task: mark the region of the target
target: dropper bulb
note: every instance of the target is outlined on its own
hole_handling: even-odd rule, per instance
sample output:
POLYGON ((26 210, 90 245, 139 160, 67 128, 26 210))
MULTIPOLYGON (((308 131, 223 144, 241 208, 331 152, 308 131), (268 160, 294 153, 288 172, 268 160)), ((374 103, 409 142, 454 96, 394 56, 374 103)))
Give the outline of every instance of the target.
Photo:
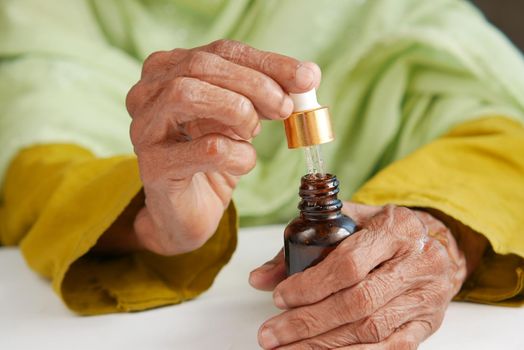
POLYGON ((316 89, 313 89, 304 93, 297 93, 299 94, 291 93, 289 95, 293 102, 294 106, 293 112, 302 112, 316 109, 321 107, 317 100, 316 89))

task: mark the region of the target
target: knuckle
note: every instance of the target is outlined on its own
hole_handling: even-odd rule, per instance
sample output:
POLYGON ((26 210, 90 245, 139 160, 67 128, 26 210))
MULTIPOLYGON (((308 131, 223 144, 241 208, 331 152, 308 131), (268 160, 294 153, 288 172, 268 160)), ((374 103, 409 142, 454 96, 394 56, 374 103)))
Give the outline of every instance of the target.
POLYGON ((142 87, 140 82, 138 82, 131 88, 126 96, 126 108, 131 117, 135 117, 137 112, 138 107, 142 98, 141 87, 142 87))
POLYGON ((247 97, 233 93, 229 93, 223 100, 222 105, 223 111, 226 115, 230 116, 230 125, 234 127, 249 123, 258 121, 258 118, 255 119, 255 111, 254 107, 252 103, 247 97))
POLYGON ((425 211, 419 210, 413 210, 414 213, 419 219, 420 220, 424 222, 434 222, 438 223, 439 221, 435 219, 432 215, 425 211))
POLYGON ((252 170, 256 165, 256 152, 254 148, 250 146, 249 150, 244 159, 245 165, 244 173, 246 173, 252 170))
POLYGON ((276 107, 280 108, 281 103, 285 97, 281 92, 275 93, 275 86, 272 80, 266 76, 262 74, 257 74, 254 80, 254 85, 262 91, 267 91, 268 93, 266 97, 268 99, 274 100, 273 102, 276 107))
POLYGON ((294 317, 288 321, 289 325, 289 329, 294 331, 298 339, 304 339, 309 338, 314 335, 313 330, 311 324, 315 321, 315 317, 311 313, 303 312, 300 316, 294 317))
POLYGON ((409 250, 419 250, 421 240, 425 240, 427 233, 427 228, 414 211, 408 208, 395 206, 392 210, 392 225, 391 229, 395 231, 402 245, 409 250))
POLYGON ((164 90, 164 84, 141 80, 131 88, 126 96, 126 107, 130 115, 133 119, 143 115, 147 115, 150 110, 154 107, 158 100, 164 90))
POLYGON ((423 227, 423 225, 421 221, 418 217, 415 212, 408 208, 399 206, 395 206, 393 210, 394 216, 397 220, 398 223, 406 227, 411 231, 415 231, 423 227))
POLYGON ((367 342, 378 343, 384 340, 388 335, 388 327, 384 317, 377 315, 368 318, 364 323, 363 327, 359 327, 357 331, 357 335, 362 342, 367 342))
POLYGON ((355 306, 356 306, 355 310, 365 315, 367 315, 372 312, 376 309, 377 301, 377 293, 374 288, 369 285, 363 284, 359 284, 356 290, 355 297, 354 295, 355 301, 355 306))
POLYGON ((170 67, 168 68, 178 67, 179 63, 185 58, 188 52, 190 52, 190 51, 186 49, 176 48, 166 53, 167 55, 167 59, 164 59, 165 61, 166 66, 170 67))
MULTIPOLYGON (((228 166, 235 167, 237 175, 241 175, 246 174, 252 170, 256 165, 256 153, 253 147, 249 146, 242 150, 242 157, 229 157, 229 152, 224 158, 223 162, 228 162, 228 166)), ((238 147, 237 145, 232 147, 238 147)))
POLYGON ((343 292, 341 293, 335 294, 334 301, 334 307, 330 308, 330 316, 335 324, 346 324, 354 322, 362 318, 357 310, 359 307, 359 302, 355 300, 355 295, 347 292, 343 292))
POLYGON ((275 292, 278 292, 283 300, 286 306, 294 306, 298 301, 303 300, 306 296, 306 290, 301 279, 296 277, 299 274, 296 274, 291 276, 283 281, 275 288, 275 292))
POLYGON ((214 55, 204 51, 194 51, 188 56, 187 67, 187 74, 194 76, 198 76, 202 74, 206 71, 207 67, 215 63, 214 55))
POLYGON ((227 52, 232 43, 233 42, 227 39, 220 39, 211 43, 210 46, 212 49, 212 51, 218 53, 227 52))
POLYGON ((386 204, 384 207, 384 211, 391 215, 395 213, 398 207, 397 205, 393 204, 386 204))
POLYGON ((355 296, 347 290, 343 291, 335 294, 333 299, 335 306, 332 310, 332 312, 334 319, 341 323, 346 323, 352 318, 352 314, 355 307, 356 302, 355 300, 355 296))
POLYGON ((166 53, 165 51, 155 51, 148 55, 144 61, 143 66, 146 67, 151 66, 157 64, 166 53))
POLYGON ((411 210, 406 207, 401 206, 391 205, 392 207, 392 209, 396 217, 398 217, 402 219, 411 215, 411 210))
POLYGON ((344 279, 355 280, 359 280, 364 277, 362 269, 360 265, 352 254, 345 254, 343 261, 344 262, 343 267, 344 271, 343 275, 344 279))
POLYGON ((183 58, 188 51, 187 49, 180 48, 176 48, 166 53, 169 55, 169 61, 171 64, 175 64, 182 58, 183 58))
POLYGON ((219 39, 221 40, 214 41, 211 45, 212 52, 213 52, 221 56, 227 57, 233 60, 240 58, 239 56, 243 55, 243 48, 246 47, 243 43, 237 41, 225 39, 219 39))
POLYGON ((142 70, 142 77, 146 76, 149 73, 159 66, 164 59, 168 52, 164 51, 157 51, 152 53, 147 56, 143 63, 142 70))
POLYGON ((445 247, 436 239, 431 239, 427 242, 426 255, 432 268, 436 272, 441 272, 446 273, 449 269, 450 260, 449 255, 445 247))
POLYGON ((185 77, 178 77, 173 79, 170 83, 170 94, 172 98, 176 101, 184 101, 191 100, 194 91, 193 86, 194 88, 193 80, 189 78, 185 77))
POLYGON ((273 61, 274 54, 270 52, 263 52, 261 55, 259 63, 261 71, 269 71, 272 69, 273 61))
MULTIPOLYGON (((251 101, 247 98, 243 96, 241 96, 236 103, 236 105, 234 108, 240 116, 244 117, 250 115, 254 113, 254 107, 251 101)), ((241 121, 245 118, 243 118, 239 120, 241 121)))

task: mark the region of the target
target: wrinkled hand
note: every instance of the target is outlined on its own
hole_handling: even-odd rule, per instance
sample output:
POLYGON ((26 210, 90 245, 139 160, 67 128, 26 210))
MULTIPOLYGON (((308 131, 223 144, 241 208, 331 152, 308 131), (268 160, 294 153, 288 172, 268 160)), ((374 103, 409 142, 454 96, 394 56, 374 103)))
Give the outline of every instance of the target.
POLYGON ((228 203, 239 176, 247 173, 254 167, 256 160, 255 150, 248 141, 260 131, 260 119, 283 119, 291 114, 293 105, 287 92, 305 92, 318 85, 320 80, 320 71, 317 65, 273 53, 260 51, 238 42, 221 40, 202 47, 153 53, 145 61, 140 81, 128 93, 126 104, 132 119, 130 135, 138 161, 145 194, 145 207, 139 211, 134 223, 137 238, 142 246, 156 253, 168 255, 182 253, 198 248, 214 233, 228 203))
POLYGON ((361 230, 341 243, 324 261, 313 267, 285 279, 285 270, 282 252, 274 259, 253 272, 250 277, 251 284, 260 289, 270 290, 276 286, 273 295, 275 305, 285 311, 265 322, 259 330, 259 343, 265 349, 358 349, 405 350, 414 349, 440 326, 446 309, 453 296, 458 292, 466 276, 466 262, 451 233, 443 224, 428 213, 395 206, 375 207, 346 203, 344 209, 358 224, 361 230))

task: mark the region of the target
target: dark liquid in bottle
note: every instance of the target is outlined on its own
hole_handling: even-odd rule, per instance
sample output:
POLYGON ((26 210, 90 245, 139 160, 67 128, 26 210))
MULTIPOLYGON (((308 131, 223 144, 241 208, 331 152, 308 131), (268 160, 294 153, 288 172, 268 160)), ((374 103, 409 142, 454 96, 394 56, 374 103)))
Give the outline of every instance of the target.
POLYGON ((302 176, 299 194, 302 199, 299 205, 300 215, 289 223, 285 230, 285 254, 287 271, 288 275, 303 271, 307 268, 313 266, 325 258, 343 240, 356 231, 356 224, 352 219, 341 213, 342 203, 337 197, 339 183, 335 176, 330 174, 322 175, 309 175, 302 176))

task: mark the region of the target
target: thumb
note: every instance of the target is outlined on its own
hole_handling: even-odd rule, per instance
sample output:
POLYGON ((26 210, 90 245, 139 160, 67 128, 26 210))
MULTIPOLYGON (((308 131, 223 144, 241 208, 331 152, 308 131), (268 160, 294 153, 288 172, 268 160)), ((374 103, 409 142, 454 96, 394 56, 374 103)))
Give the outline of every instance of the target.
POLYGON ((251 272, 249 278, 249 283, 255 288, 261 290, 270 291, 274 289, 279 283, 287 277, 285 264, 284 253, 282 248, 277 255, 271 260, 270 260, 251 272))

